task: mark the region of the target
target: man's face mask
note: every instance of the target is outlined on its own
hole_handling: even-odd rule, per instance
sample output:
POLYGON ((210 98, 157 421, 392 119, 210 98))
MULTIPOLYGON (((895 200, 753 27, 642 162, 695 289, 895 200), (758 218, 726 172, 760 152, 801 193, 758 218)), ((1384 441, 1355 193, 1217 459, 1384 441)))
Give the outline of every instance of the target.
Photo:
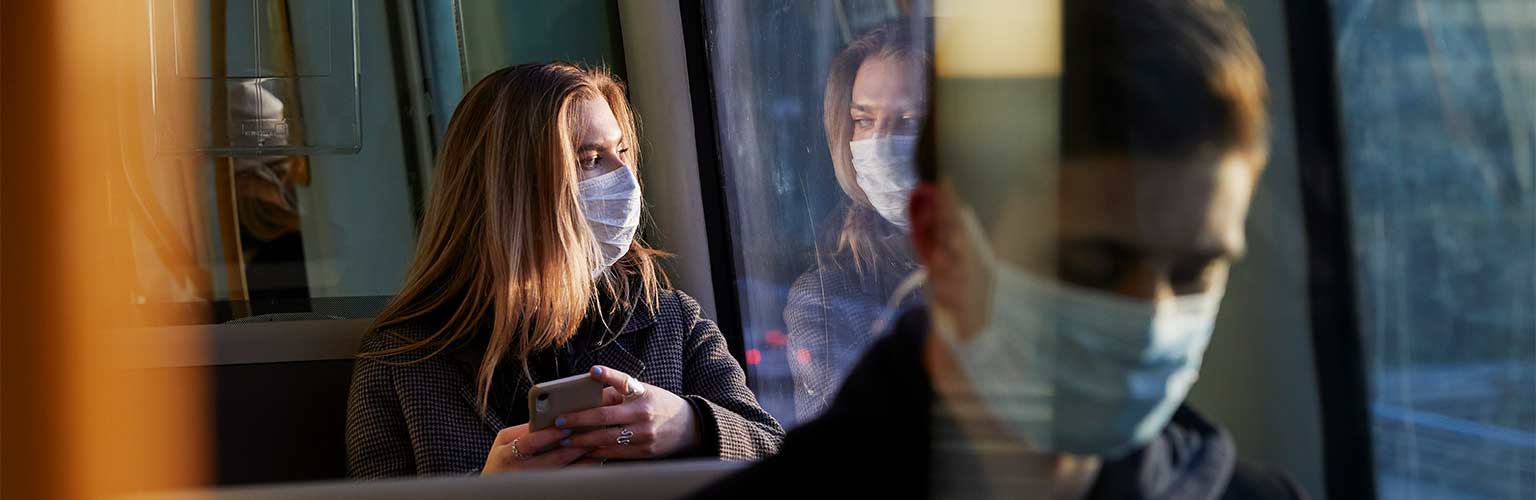
POLYGON ((941 320, 936 329, 953 353, 976 396, 997 423, 1018 439, 1048 451, 1116 458, 1146 445, 1161 432, 1197 378, 1202 356, 1210 338, 1225 285, 1224 279, 1203 294, 1182 296, 1153 303, 1123 297, 1032 275, 1014 264, 994 257, 974 215, 967 210, 962 217, 966 237, 992 280, 990 297, 977 298, 989 302, 986 326, 972 338, 962 340, 941 320))
POLYGON ((911 193, 917 182, 914 160, 916 147, 916 136, 887 136, 849 142, 853 166, 856 173, 856 182, 876 211, 889 222, 904 230, 908 228, 907 206, 911 193))

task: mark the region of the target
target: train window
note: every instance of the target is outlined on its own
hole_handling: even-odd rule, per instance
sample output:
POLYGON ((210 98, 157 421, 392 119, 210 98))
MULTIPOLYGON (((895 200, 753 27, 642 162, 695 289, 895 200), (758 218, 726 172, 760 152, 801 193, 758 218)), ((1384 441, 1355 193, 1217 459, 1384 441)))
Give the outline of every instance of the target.
POLYGON ((900 281, 915 269, 905 233, 905 194, 916 181, 911 165, 916 129, 925 108, 924 68, 928 43, 923 23, 928 8, 923 2, 859 1, 814 2, 741 0, 703 3, 723 176, 742 322, 747 369, 760 402, 787 425, 821 411, 834 394, 846 372, 872 338, 871 325, 886 313, 887 300, 900 281))
POLYGON ((359 114, 353 120, 310 120, 304 137, 358 137, 351 148, 280 148, 270 151, 221 143, 192 155, 158 156, 124 164, 124 180, 135 194, 119 215, 135 246, 136 303, 141 307, 185 310, 179 317, 205 323, 255 319, 324 319, 373 317, 397 290, 410 263, 432 171, 433 149, 465 84, 496 68, 523 62, 564 59, 623 70, 615 4, 600 0, 573 2, 388 2, 367 8, 318 8, 288 2, 163 0, 165 23, 175 22, 179 58, 192 62, 170 68, 198 77, 199 61, 220 59, 208 51, 225 45, 232 76, 265 75, 279 62, 294 66, 296 85, 274 85, 272 79, 250 78, 208 88, 220 90, 230 118, 258 121, 286 117, 301 104, 312 116, 330 116, 326 107, 342 101, 359 114), (357 84, 352 94, 340 96, 317 77, 350 72, 355 64, 357 84), (177 180, 143 174, 148 164, 177 169, 177 180), (169 266, 165 262, 198 262, 197 267, 169 266), (256 41, 257 49, 239 43, 244 37, 256 41))
POLYGON ((1380 498, 1527 498, 1536 486, 1536 292, 1536 145, 1536 4, 1521 0, 1382 2, 1350 0, 1334 3, 1340 123, 1353 235, 1360 328, 1367 359, 1371 421, 1380 498))
POLYGON ((235 156, 299 155, 356 152, 359 141, 356 18, 356 2, 284 2, 184 0, 156 0, 150 2, 156 112, 163 117, 157 123, 157 150, 164 152, 196 151, 235 156), (200 133, 184 138, 165 125, 176 122, 176 116, 193 116, 200 133), (185 109, 178 97, 192 94, 195 109, 185 109))
MULTIPOLYGON (((397 287, 410 257, 414 239, 413 210, 420 196, 415 174, 418 167, 408 134, 410 117, 396 104, 406 99, 396 84, 405 70, 394 63, 397 42, 390 37, 394 13, 381 9, 356 10, 357 52, 358 146, 351 152, 301 151, 210 151, 205 154, 153 158, 154 168, 176 168, 180 182, 138 183, 132 169, 149 167, 126 162, 128 185, 136 192, 130 208, 119 213, 134 235, 138 291, 134 300, 146 308, 174 307, 195 313, 180 317, 206 324, 281 313, 284 318, 350 318, 371 316, 397 287), (164 266, 167 261, 198 262, 194 268, 164 266)), ((289 109, 302 104, 306 111, 320 112, 323 103, 336 97, 324 86, 307 85, 301 77, 298 84, 272 93, 267 85, 228 85, 226 98, 231 116, 289 109)), ((241 29, 239 16, 218 17, 215 7, 238 12, 287 2, 204 2, 177 12, 180 21, 205 28, 178 32, 183 36, 223 38, 220 33, 241 29)), ((329 26, 293 21, 277 33, 303 42, 329 26)), ((305 124, 322 137, 329 122, 312 119, 305 124)), ((300 43, 269 43, 301 52, 311 46, 300 43)), ((205 40, 185 40, 185 46, 218 47, 205 40)), ((251 49, 229 46, 231 54, 251 49)))

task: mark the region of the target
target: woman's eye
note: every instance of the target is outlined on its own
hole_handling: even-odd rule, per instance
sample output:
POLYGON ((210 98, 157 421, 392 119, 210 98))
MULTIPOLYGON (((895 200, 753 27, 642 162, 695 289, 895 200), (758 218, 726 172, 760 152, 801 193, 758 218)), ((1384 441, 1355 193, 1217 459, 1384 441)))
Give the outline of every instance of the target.
POLYGON ((853 120, 854 126, 861 129, 869 127, 872 122, 872 120, 865 118, 856 118, 853 120))
POLYGON ((600 161, 601 157, 597 156, 591 156, 593 157, 588 157, 581 160, 581 164, 582 168, 586 169, 590 169, 595 168, 599 161, 600 161))

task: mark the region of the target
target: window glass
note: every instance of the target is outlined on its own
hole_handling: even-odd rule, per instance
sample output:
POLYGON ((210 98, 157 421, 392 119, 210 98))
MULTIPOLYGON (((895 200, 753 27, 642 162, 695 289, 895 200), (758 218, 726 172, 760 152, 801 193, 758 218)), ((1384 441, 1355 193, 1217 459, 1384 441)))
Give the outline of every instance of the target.
MULTIPOLYGON (((265 40, 261 46, 291 50, 294 54, 269 58, 296 61, 299 76, 316 54, 345 55, 346 59, 330 66, 342 75, 357 70, 357 88, 312 84, 301 77, 296 85, 271 85, 275 79, 252 79, 213 88, 210 104, 226 103, 227 111, 204 112, 212 116, 227 114, 231 124, 290 117, 297 108, 325 118, 328 103, 344 102, 360 114, 356 120, 305 119, 303 128, 287 127, 269 152, 252 143, 242 150, 177 155, 150 148, 148 162, 125 162, 125 179, 136 195, 116 213, 133 236, 138 293, 134 301, 146 307, 189 308, 195 322, 220 322, 277 313, 288 319, 368 317, 377 310, 400 283, 412 251, 420 192, 412 141, 406 139, 410 118, 398 104, 404 98, 397 84, 404 70, 396 61, 399 41, 390 38, 393 11, 376 9, 326 11, 334 16, 354 16, 358 39, 355 65, 350 51, 335 53, 336 42, 316 34, 332 28, 329 24, 301 22, 306 9, 297 10, 284 29, 263 31, 282 40, 265 40), (303 144, 332 135, 336 126, 358 136, 351 151, 291 150, 284 143, 303 144), (174 169, 178 176, 145 176, 144 168, 174 169), (164 266, 169 261, 197 261, 196 268, 164 266), (159 181, 152 185, 138 181, 152 178, 159 181)), ((237 35, 259 24, 271 28, 281 17, 253 7, 274 7, 287 2, 185 2, 177 13, 179 22, 201 28, 177 31, 179 44, 194 47, 219 47, 204 38, 227 39, 231 55, 253 50, 237 35)), ((331 24, 351 26, 351 17, 331 24)))
POLYGON ((743 325, 723 325, 743 331, 749 376, 760 402, 787 426, 820 412, 872 337, 871 326, 887 312, 887 301, 900 281, 915 268, 905 232, 905 194, 916 180, 910 161, 926 96, 922 74, 927 59, 926 4, 922 2, 864 1, 811 2, 742 0, 703 3, 723 174, 743 325))
MULTIPOLYGON (((394 4, 318 10, 304 2, 156 0, 175 9, 163 9, 166 50, 181 57, 170 70, 205 79, 221 59, 208 51, 223 47, 232 83, 202 86, 210 110, 170 110, 214 117, 227 115, 229 124, 303 121, 304 127, 267 127, 259 138, 230 132, 232 139, 193 151, 146 143, 144 161, 125 162, 123 179, 136 195, 114 215, 134 242, 135 302, 143 307, 186 309, 197 322, 218 323, 232 320, 366 318, 377 313, 401 285, 413 255, 417 230, 430 187, 435 140, 442 132, 466 84, 495 69, 517 63, 561 59, 623 70, 615 6, 611 1, 545 2, 423 2, 409 8, 394 4), (295 147, 290 145, 330 146, 337 137, 353 137, 350 147, 295 147), (144 168, 176 169, 175 176, 144 176, 144 168), (357 86, 332 84, 355 67, 357 86), (291 84, 268 75, 298 75, 291 84), (164 264, 197 261, 195 268, 164 264), (331 113, 338 106, 355 115, 331 113), (563 39, 555 33, 581 33, 563 39)), ((200 119, 211 128, 225 120, 200 119)))
POLYGON ((1368 356, 1378 489, 1382 498, 1528 498, 1536 480, 1536 256, 1536 75, 1536 4, 1522 0, 1379 2, 1348 0, 1335 3, 1341 121, 1355 244, 1361 327, 1368 356))

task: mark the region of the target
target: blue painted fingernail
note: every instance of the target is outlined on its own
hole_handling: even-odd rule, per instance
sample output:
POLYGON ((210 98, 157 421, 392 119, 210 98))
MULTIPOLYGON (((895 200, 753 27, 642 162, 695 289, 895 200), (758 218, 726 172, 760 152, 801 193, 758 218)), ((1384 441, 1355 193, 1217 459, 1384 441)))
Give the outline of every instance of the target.
POLYGON ((560 445, 565 447, 569 447, 573 445, 570 439, 565 439, 560 441, 560 445))
POLYGON ((592 372, 594 376, 601 376, 603 372, 603 368, 599 366, 595 367, 594 367, 592 372))
POLYGON ((571 429, 566 429, 562 431, 562 435, 567 436, 571 435, 574 431, 571 429))
POLYGON ((566 419, 562 417, 558 417, 555 422, 556 427, 564 427, 566 423, 566 419))

